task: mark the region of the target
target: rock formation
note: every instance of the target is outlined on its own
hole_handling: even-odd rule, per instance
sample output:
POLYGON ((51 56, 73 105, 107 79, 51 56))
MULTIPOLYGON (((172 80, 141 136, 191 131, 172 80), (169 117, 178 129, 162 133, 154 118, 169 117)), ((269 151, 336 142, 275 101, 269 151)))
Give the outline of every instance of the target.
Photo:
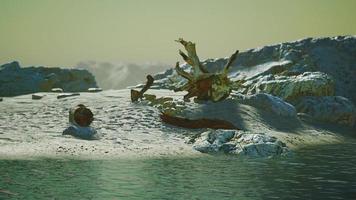
POLYGON ((273 137, 267 136, 263 134, 254 134, 246 133, 242 131, 228 130, 211 130, 204 132, 198 137, 193 140, 193 148, 203 153, 222 153, 233 154, 238 156, 257 157, 271 157, 283 155, 287 155, 289 151, 285 144, 273 137))
POLYGON ((338 96, 324 96, 322 97, 306 97, 300 100, 296 106, 298 112, 304 113, 309 115, 316 120, 341 124, 352 126, 355 124, 356 112, 355 106, 353 105, 351 101, 344 97, 338 96))
MULTIPOLYGON (((240 52, 238 58, 230 65, 228 77, 231 81, 233 93, 239 93, 247 96, 239 99, 245 102, 255 100, 257 104, 264 103, 270 104, 270 109, 281 114, 276 107, 270 97, 256 96, 249 100, 251 94, 266 93, 280 98, 290 104, 297 107, 297 112, 305 113, 317 120, 327 122, 331 122, 353 126, 355 124, 356 84, 356 36, 336 36, 338 37, 314 38, 309 38, 292 42, 288 42, 240 52), (335 109, 326 109, 331 105, 335 109)), ((152 88, 159 88, 172 89, 181 87, 186 84, 186 80, 180 76, 176 71, 170 69, 154 76, 155 82, 152 88)), ((201 62, 205 69, 211 73, 222 71, 228 62, 230 58, 221 58, 217 59, 209 59, 201 62)), ((189 72, 190 66, 188 62, 180 66, 180 69, 189 72)), ((278 105, 286 105, 284 102, 278 105)))
POLYGON ((0 96, 13 96, 32 93, 41 92, 48 92, 55 88, 60 88, 67 92, 81 92, 86 91, 90 88, 98 87, 97 86, 94 76, 86 70, 76 69, 70 69, 38 67, 29 67, 21 68, 18 62, 14 62, 10 63, 0 66, 0 96))

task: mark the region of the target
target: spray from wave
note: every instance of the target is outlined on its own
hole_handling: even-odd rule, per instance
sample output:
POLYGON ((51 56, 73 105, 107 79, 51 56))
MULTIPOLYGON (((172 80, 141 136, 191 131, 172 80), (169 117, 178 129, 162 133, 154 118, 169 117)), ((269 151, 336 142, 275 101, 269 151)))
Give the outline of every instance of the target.
POLYGON ((114 63, 106 62, 88 61, 78 62, 77 67, 79 68, 86 69, 94 75, 99 86, 104 89, 121 89, 142 83, 146 81, 146 74, 154 74, 159 72, 164 71, 173 66, 169 66, 171 65, 160 63, 145 63, 141 64, 129 63, 114 63))

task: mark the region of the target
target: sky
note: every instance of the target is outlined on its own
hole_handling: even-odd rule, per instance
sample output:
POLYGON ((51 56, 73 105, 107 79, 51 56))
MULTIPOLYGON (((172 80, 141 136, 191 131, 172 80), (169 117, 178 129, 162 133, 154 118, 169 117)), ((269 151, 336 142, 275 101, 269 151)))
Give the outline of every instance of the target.
POLYGON ((244 50, 261 46, 310 37, 345 35, 356 35, 356 0, 350 0, 180 0, 31 0, 0 0, 0 64, 16 60, 25 66, 75 66, 78 62, 91 60, 105 62, 131 62, 136 63, 151 62, 174 63, 181 60, 178 54, 178 49, 182 47, 174 41, 180 37, 193 41, 197 44, 197 51, 201 60, 208 58, 227 57, 237 49, 244 50))

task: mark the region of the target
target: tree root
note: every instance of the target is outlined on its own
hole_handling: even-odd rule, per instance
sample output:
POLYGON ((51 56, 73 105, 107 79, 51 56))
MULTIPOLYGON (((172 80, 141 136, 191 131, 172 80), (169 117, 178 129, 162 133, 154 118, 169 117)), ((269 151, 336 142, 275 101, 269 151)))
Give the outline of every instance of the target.
POLYGON ((215 119, 208 119, 204 118, 198 119, 189 119, 181 117, 172 116, 165 113, 162 113, 160 116, 161 120, 166 123, 172 125, 185 128, 194 129, 208 128, 215 129, 228 129, 241 130, 235 126, 231 123, 227 121, 223 120, 215 119))

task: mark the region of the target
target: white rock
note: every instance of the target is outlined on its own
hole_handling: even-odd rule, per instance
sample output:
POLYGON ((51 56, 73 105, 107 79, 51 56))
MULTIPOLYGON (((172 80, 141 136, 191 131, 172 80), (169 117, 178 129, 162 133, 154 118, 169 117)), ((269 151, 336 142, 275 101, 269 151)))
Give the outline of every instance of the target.
POLYGON ((263 93, 267 93, 276 96, 280 97, 285 100, 289 102, 305 96, 328 96, 334 94, 334 82, 332 78, 326 74, 321 72, 304 72, 303 74, 295 76, 274 76, 269 75, 269 77, 266 81, 266 76, 260 76, 255 78, 253 82, 244 84, 245 87, 248 88, 245 92, 248 94, 263 93))
POLYGON ((63 91, 63 89, 61 88, 52 88, 51 91, 52 92, 62 93, 63 91))
POLYGON ((203 132, 200 136, 195 142, 193 146, 193 148, 201 152, 207 153, 210 152, 218 152, 223 144, 227 142, 232 138, 233 138, 236 132, 235 130, 208 130, 210 131, 203 132))
POLYGON ((236 149, 230 152, 231 153, 241 156, 256 157, 271 157, 281 155, 285 155, 289 153, 289 151, 285 144, 278 140, 277 138, 269 136, 262 134, 254 134, 242 133, 235 137, 239 138, 235 141, 236 143, 236 149))
POLYGON ((104 90, 101 88, 90 88, 89 87, 88 92, 100 92, 104 90))
POLYGON ((61 94, 57 96, 57 99, 60 99, 74 96, 78 96, 81 94, 77 93, 63 93, 65 94, 61 94))
POLYGON ((203 153, 214 153, 221 152, 240 156, 255 157, 270 157, 282 155, 286 155, 289 151, 285 144, 273 137, 268 136, 261 134, 254 134, 242 133, 238 134, 238 131, 232 130, 211 130, 201 134, 201 136, 195 140, 193 147, 194 149, 203 153))

